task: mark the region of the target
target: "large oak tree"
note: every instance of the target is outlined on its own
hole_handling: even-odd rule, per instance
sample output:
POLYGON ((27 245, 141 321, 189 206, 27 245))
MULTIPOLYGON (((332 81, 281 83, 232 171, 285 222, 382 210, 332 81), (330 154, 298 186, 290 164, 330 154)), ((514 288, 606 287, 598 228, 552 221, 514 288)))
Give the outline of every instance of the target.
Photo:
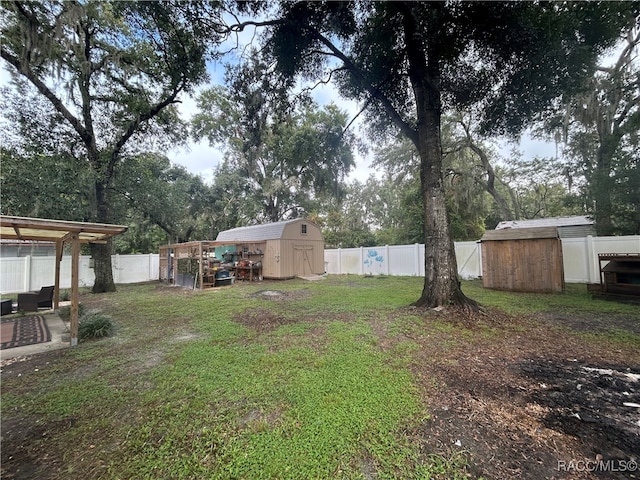
POLYGON ((481 114, 485 132, 515 133, 552 104, 562 92, 576 90, 591 72, 596 58, 603 48, 612 44, 638 4, 619 2, 392 2, 281 2, 276 18, 238 25, 238 29, 257 24, 271 28, 265 44, 284 77, 335 80, 344 96, 358 100, 366 109, 370 126, 377 131, 387 131, 391 127, 412 141, 419 153, 421 190, 424 206, 425 278, 423 292, 415 305, 432 307, 449 304, 476 306, 461 292, 445 200, 440 123, 443 112, 453 107, 466 109, 475 108, 481 114))
MULTIPOLYGON (((117 222, 112 208, 113 180, 124 158, 142 150, 149 150, 150 141, 168 145, 181 140, 175 106, 180 100, 180 95, 191 90, 206 79, 207 42, 219 40, 218 5, 207 2, 110 2, 90 1, 2 2, 2 33, 1 57, 12 72, 20 78, 27 80, 38 93, 49 101, 62 121, 67 124, 81 150, 83 171, 91 176, 91 216, 85 220, 106 223, 117 222)), ((111 245, 92 245, 96 277, 93 292, 111 291, 115 289, 111 266, 111 245)), ((52 141, 66 141, 55 137, 56 131, 50 131, 52 141)))

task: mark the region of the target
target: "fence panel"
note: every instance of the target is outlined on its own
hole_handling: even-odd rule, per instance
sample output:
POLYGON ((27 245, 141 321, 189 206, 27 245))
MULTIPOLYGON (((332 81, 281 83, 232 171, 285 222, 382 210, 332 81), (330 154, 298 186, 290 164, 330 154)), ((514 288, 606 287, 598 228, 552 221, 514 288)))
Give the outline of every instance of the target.
MULTIPOLYGON (((411 276, 424 276, 424 244, 325 250, 325 263, 327 274, 365 274, 411 276)), ((640 253, 640 234, 636 236, 568 238, 562 239, 565 282, 570 283, 600 283, 598 258, 598 253, 640 253)), ((45 285, 52 285, 55 280, 55 257, 28 256, 0 258, 0 292, 5 294, 36 290, 45 285)), ((159 254, 140 255, 116 255, 112 257, 114 279, 115 283, 135 283, 159 279, 159 254)), ((459 275, 466 279, 482 276, 481 247, 480 242, 455 242, 455 248, 459 275)), ((83 255, 80 259, 79 286, 92 286, 95 276, 88 257, 83 255)), ((71 270, 71 258, 65 255, 61 263, 61 288, 70 288, 71 270)))
MULTIPOLYGON (((0 258, 0 292, 4 294, 11 294, 29 291, 37 291, 43 286, 55 284, 55 257, 43 256, 26 257, 8 257, 0 258)), ((154 280, 158 280, 159 270, 159 254, 146 254, 144 255, 116 255, 112 257, 113 274, 115 283, 135 283, 154 280)), ((86 287, 93 285, 95 278, 94 270, 90 265, 90 256, 81 256, 79 260, 79 286, 86 287)), ((71 256, 64 256, 61 261, 60 288, 67 289, 71 287, 71 256)))
POLYGON ((26 266, 25 258, 17 258, 2 258, 0 277, 0 292, 6 293, 11 292, 21 292, 29 290, 29 286, 26 282, 28 275, 25 271, 26 266))
MULTIPOLYGON (((381 274, 411 276, 424 276, 424 244, 374 247, 343 249, 325 249, 325 261, 327 273, 336 274, 381 274)), ((569 283, 600 283, 598 253, 640 253, 640 235, 619 237, 562 238, 565 281, 569 283)), ((482 276, 481 242, 454 242, 459 275, 465 279, 477 278, 482 276)))
POLYGON ((55 283, 55 257, 43 256, 30 257, 30 266, 28 290, 31 291, 39 290, 41 286, 52 285, 55 283))
POLYGON ((481 246, 480 242, 454 242, 458 271, 458 273, 462 279, 470 279, 482 276, 482 263, 481 246))
POLYGON ((362 263, 361 264, 362 254, 362 250, 359 248, 350 248, 348 249, 339 249, 340 258, 339 262, 341 267, 339 273, 359 274, 363 274, 362 263))
POLYGON ((593 269, 591 258, 587 254, 587 246, 588 248, 587 238, 566 238, 562 240, 563 263, 565 282, 570 283, 589 283, 590 276, 590 270, 593 269))
POLYGON ((153 279, 157 279, 159 274, 159 255, 116 255, 114 259, 114 281, 117 283, 137 283, 147 281, 153 279))
POLYGON ((389 254, 388 256, 389 262, 388 261, 389 269, 388 274, 400 276, 419 276, 419 253, 417 249, 417 244, 409 245, 391 246, 387 247, 389 254))

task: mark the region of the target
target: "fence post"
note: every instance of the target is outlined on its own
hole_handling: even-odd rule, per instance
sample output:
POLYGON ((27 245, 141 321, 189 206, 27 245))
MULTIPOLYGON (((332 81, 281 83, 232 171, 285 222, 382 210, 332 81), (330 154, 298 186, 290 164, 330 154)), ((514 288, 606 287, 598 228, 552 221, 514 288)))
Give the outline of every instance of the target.
POLYGON ((364 263, 363 265, 364 257, 364 251, 363 247, 360 247, 360 253, 359 270, 359 274, 362 275, 364 274, 364 263))
POLYGON ((385 245, 385 257, 384 257, 386 260, 386 274, 387 276, 390 275, 390 263, 389 258, 390 260, 389 249, 389 245, 385 245))
POLYGON ((342 273, 342 249, 340 248, 338 248, 338 271, 337 273, 341 275, 342 273))
POLYGON ((595 266, 598 265, 597 258, 595 254, 593 236, 589 235, 586 238, 586 248, 585 253, 587 265, 587 271, 588 283, 600 283, 599 268, 595 266), (597 273, 598 281, 593 281, 597 273))
POLYGON ((23 258, 25 258, 24 269, 24 276, 23 291, 28 293, 31 289, 31 255, 28 255, 23 258))
POLYGON ((116 276, 117 280, 116 283, 120 283, 121 277, 121 269, 120 265, 121 261, 120 256, 119 254, 116 254, 116 276))

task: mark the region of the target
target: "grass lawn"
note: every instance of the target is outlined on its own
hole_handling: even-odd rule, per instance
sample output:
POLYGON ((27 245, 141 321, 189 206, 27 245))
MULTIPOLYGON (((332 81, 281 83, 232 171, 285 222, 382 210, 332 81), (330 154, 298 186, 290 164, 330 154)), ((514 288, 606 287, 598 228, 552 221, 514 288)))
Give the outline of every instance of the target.
MULTIPOLYGON (((315 283, 301 280, 249 283, 197 292, 153 284, 119 286, 118 293, 80 296, 85 310, 110 315, 117 330, 113 337, 81 343, 78 347, 4 363, 2 370, 2 478, 137 479, 266 479, 503 478, 510 467, 540 477, 558 474, 556 460, 583 459, 593 445, 581 442, 565 423, 554 424, 548 415, 565 407, 548 403, 543 387, 573 367, 591 366, 640 373, 640 307, 590 299, 584 286, 569 285, 566 294, 533 295, 486 291, 478 281, 463 282, 463 290, 486 308, 471 319, 454 310, 426 311, 408 307, 422 291, 422 278, 331 276, 315 283), (496 453, 495 461, 488 459, 492 444, 519 445, 510 435, 518 422, 508 420, 518 414, 528 422, 515 429, 523 443, 520 450, 496 453), (534 452, 533 467, 521 459, 524 454, 534 452), (497 434, 483 430, 493 422, 497 434)), ((636 446, 632 430, 621 428, 615 443, 625 459, 636 446)), ((636 403, 640 386, 626 397, 636 403)), ((610 391, 601 394, 606 403, 610 391)))

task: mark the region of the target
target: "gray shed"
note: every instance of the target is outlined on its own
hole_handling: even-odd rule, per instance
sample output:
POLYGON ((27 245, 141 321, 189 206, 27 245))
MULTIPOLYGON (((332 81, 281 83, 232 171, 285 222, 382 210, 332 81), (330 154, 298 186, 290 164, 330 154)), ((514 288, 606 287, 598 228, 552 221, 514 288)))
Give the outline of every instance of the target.
POLYGON ((552 227, 557 228, 559 238, 574 238, 592 236, 596 236, 595 221, 586 216, 568 216, 566 217, 554 217, 535 219, 502 221, 496 226, 495 230, 552 227))
POLYGON ((258 261, 262 261, 262 274, 263 278, 281 279, 292 278, 298 276, 319 275, 325 273, 324 256, 324 242, 321 230, 316 224, 306 219, 297 219, 266 224, 236 228, 219 233, 215 241, 235 246, 237 256, 251 261, 253 256, 258 261))

